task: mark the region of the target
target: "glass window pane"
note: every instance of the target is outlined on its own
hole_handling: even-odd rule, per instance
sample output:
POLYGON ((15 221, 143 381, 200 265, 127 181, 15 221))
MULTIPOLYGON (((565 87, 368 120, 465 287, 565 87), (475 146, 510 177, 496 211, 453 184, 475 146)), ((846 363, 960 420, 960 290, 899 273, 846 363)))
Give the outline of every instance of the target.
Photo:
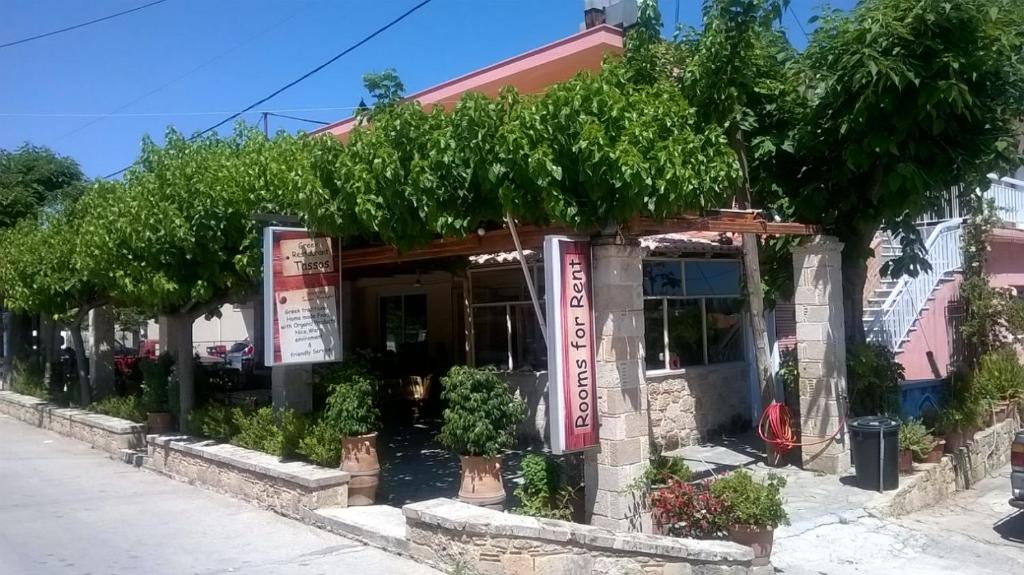
POLYGON ((678 261, 668 261, 651 260, 643 262, 643 296, 684 296, 682 281, 682 263, 678 261))
MULTIPOLYGON (((472 277, 472 301, 477 304, 484 303, 531 302, 528 288, 522 270, 517 267, 493 270, 475 271, 472 277)), ((537 270, 534 276, 538 297, 542 299, 544 295, 543 274, 543 269, 535 266, 537 270)))
POLYGON ((736 299, 707 299, 706 304, 708 349, 709 363, 739 361, 743 359, 742 300, 736 299))
POLYGON ((513 316, 512 344, 513 348, 513 368, 535 371, 542 371, 547 369, 547 352, 546 345, 540 330, 532 304, 522 304, 511 307, 513 316))
POLYGON ((475 363, 479 367, 494 366, 500 369, 508 369, 508 332, 505 306, 488 306, 473 308, 474 344, 475 363))
POLYGON ((389 296, 387 297, 381 297, 379 301, 379 313, 381 324, 381 336, 384 349, 391 352, 397 352, 402 342, 402 296, 389 296))
POLYGON ((647 370, 659 370, 666 369, 664 349, 664 321, 663 300, 644 300, 645 332, 645 364, 647 370))
POLYGON ((703 342, 701 309, 699 300, 668 300, 669 354, 669 368, 674 369, 695 365, 703 365, 703 342))
POLYGON ((423 294, 404 296, 404 327, 403 344, 406 346, 417 344, 424 344, 427 340, 427 296, 423 294))
POLYGON ((740 266, 738 261, 715 261, 685 261, 686 294, 690 296, 713 295, 721 295, 738 296, 740 287, 740 266))

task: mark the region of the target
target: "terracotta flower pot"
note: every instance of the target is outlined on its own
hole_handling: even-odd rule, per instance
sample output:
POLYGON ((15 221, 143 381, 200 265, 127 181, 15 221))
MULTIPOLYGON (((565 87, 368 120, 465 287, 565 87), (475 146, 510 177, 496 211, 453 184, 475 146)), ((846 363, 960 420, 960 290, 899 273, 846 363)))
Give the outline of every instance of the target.
POLYGON ((908 449, 901 449, 899 452, 899 473, 905 475, 913 473, 913 452, 908 449))
POLYGON ((506 496, 501 475, 501 457, 490 458, 477 456, 460 456, 462 470, 460 487, 457 498, 462 502, 503 511, 506 496))
POLYGON ((963 431, 956 430, 954 431, 948 431, 945 436, 945 453, 954 453, 965 444, 963 431))
POLYGON ((147 412, 147 433, 159 435, 170 433, 173 429, 173 422, 171 413, 161 412, 147 412))
POLYGON ((729 538, 736 543, 747 546, 752 548, 754 552, 754 559, 751 565, 758 566, 769 565, 773 545, 774 535, 774 529, 754 526, 742 525, 735 525, 728 528, 729 538))
POLYGON ((374 504, 379 481, 380 468, 376 445, 377 432, 366 435, 342 438, 342 454, 341 469, 349 473, 351 477, 348 487, 348 506, 364 506, 374 504))
POLYGON ((940 462, 943 455, 946 443, 946 440, 942 438, 938 438, 933 444, 931 451, 926 455, 925 463, 936 463, 940 462))

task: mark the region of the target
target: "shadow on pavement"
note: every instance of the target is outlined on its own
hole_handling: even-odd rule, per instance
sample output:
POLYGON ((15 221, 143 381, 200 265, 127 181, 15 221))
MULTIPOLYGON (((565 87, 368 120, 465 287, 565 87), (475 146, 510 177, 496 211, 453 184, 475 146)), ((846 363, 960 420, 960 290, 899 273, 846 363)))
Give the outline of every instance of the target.
POLYGON ((993 525, 993 529, 1002 539, 1017 543, 1024 543, 1024 512, 1019 511, 1002 518, 993 525))

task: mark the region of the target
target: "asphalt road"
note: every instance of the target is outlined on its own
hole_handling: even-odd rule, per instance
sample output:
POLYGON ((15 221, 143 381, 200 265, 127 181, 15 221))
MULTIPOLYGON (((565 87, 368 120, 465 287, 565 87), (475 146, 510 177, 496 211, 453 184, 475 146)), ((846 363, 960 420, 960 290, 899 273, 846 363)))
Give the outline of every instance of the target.
POLYGON ((253 507, 241 502, 126 465, 80 443, 0 415, 0 575, 97 575, 136 574, 159 575, 214 574, 279 575, 355 573, 362 574, 436 575, 438 571, 253 507))
POLYGON ((777 539, 772 561, 779 573, 790 575, 840 575, 869 574, 932 575, 945 574, 970 575, 1004 575, 1024 573, 1024 513, 1007 505, 1010 494, 1009 465, 998 473, 978 483, 975 487, 931 508, 897 520, 887 521, 864 517, 844 521, 838 519, 803 530, 784 529, 777 539))

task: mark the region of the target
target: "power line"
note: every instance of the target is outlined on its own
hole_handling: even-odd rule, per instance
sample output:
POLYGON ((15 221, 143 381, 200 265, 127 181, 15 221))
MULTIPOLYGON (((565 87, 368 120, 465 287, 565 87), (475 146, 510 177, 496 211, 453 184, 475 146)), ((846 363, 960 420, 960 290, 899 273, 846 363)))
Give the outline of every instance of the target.
POLYGON ((795 21, 800 31, 801 31, 805 38, 809 40, 808 34, 804 27, 802 22, 797 16, 791 5, 787 5, 787 9, 790 13, 792 17, 795 21))
MULTIPOLYGON (((389 29, 434 0, 422 0, 397 17, 321 64, 266 96, 219 122, 191 136, 188 140, 192 140, 204 135, 237 118, 248 112, 308 78, 344 56, 355 50, 389 29)), ((116 176, 128 170, 131 165, 103 177, 107 179, 116 176)))
POLYGON ((130 9, 113 14, 91 20, 56 30, 9 42, 0 45, 0 49, 33 41, 77 29, 108 20, 166 2, 167 0, 155 0, 155 1, 130 9))
POLYGON ((363 45, 400 22, 434 0, 423 0, 399 16, 321 64, 263 98, 253 103, 232 115, 193 136, 193 138, 206 134, 231 121, 271 99, 313 75, 339 59, 363 45))
POLYGON ((299 121, 321 125, 330 125, 331 122, 310 119, 294 116, 282 114, 271 112, 264 112, 265 116, 266 115, 277 117, 299 121))
POLYGON ((298 9, 285 18, 278 20, 271 25, 260 30, 248 38, 195 67, 118 107, 111 114, 95 116, 93 120, 87 122, 65 133, 56 139, 53 143, 57 143, 98 123, 107 118, 159 92, 193 74, 244 46, 249 44, 264 35, 292 20, 301 13, 307 10, 309 5, 298 9))

